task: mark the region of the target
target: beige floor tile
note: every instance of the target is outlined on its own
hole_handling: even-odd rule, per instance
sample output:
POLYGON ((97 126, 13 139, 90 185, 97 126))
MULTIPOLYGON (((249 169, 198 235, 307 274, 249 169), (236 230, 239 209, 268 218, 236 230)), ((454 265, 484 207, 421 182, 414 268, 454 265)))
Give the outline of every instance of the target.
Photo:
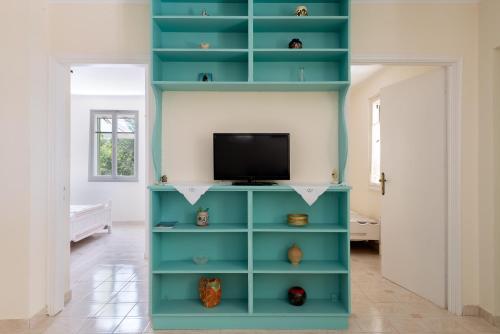
POLYGON ((134 303, 109 303, 111 304, 107 304, 94 316, 98 318, 103 317, 125 317, 132 309, 136 304, 134 303))
POLYGON ((87 319, 81 328, 78 332, 78 334, 103 333, 112 333, 119 325, 123 319, 121 316, 120 318, 93 318, 87 319))
POLYGON ((126 303, 135 302, 133 303, 142 302, 147 302, 147 298, 148 296, 146 293, 137 291, 123 291, 125 292, 120 292, 115 295, 110 301, 110 303, 126 303))
POLYGON ((114 281, 106 281, 99 284, 96 288, 95 286, 94 291, 113 292, 118 292, 124 288, 127 283, 128 282, 114 281))
POLYGON ((149 307, 148 303, 137 303, 127 315, 129 317, 145 317, 149 316, 149 307))
POLYGON ((457 319, 451 318, 422 318, 422 323, 434 333, 451 333, 455 334, 464 333, 472 333, 464 327, 460 325, 457 319))
POLYGON ((63 311, 56 318, 64 318, 68 317, 77 318, 83 318, 92 317, 96 315, 102 308, 106 304, 100 303, 76 302, 72 301, 69 305, 65 307, 63 311))
POLYGON ((399 333, 411 334, 422 333, 432 333, 432 330, 426 327, 424 323, 420 319, 406 318, 390 318, 391 324, 399 333))
POLYGON ((147 318, 130 318, 126 317, 115 330, 114 333, 142 333, 146 328, 149 323, 149 319, 147 318))
POLYGON ((372 317, 368 318, 356 318, 355 321, 361 330, 362 332, 385 333, 397 333, 397 331, 394 327, 389 319, 383 318, 375 318, 372 317))
POLYGON ((74 334, 78 332, 83 325, 87 319, 83 318, 65 318, 57 317, 52 323, 42 334, 74 334))
POLYGON ((473 317, 464 317, 457 319, 457 320, 459 324, 473 333, 500 333, 500 329, 499 327, 495 327, 487 322, 487 321, 479 318, 473 317))

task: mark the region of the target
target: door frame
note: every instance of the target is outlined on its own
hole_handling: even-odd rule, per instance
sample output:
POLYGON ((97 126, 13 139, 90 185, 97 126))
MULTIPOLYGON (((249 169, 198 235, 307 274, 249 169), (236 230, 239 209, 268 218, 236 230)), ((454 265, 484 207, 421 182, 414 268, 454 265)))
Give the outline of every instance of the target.
POLYGON ((367 55, 361 55, 353 54, 351 58, 352 64, 361 65, 379 64, 384 65, 421 66, 439 66, 446 69, 446 111, 447 141, 446 145, 447 153, 447 214, 446 231, 447 235, 446 248, 447 307, 449 312, 458 315, 462 315, 463 308, 462 297, 462 258, 461 254, 462 240, 461 187, 461 160, 462 140, 461 136, 462 116, 462 82, 463 58, 427 56, 414 56, 393 54, 367 55))
MULTIPOLYGON (((60 291, 66 287, 54 284, 58 279, 64 281, 70 270, 64 263, 60 263, 56 260, 58 257, 57 250, 65 246, 69 239, 68 237, 57 223, 55 212, 58 203, 55 194, 55 188, 59 180, 53 163, 57 158, 56 152, 49 149, 47 153, 49 162, 48 171, 49 182, 48 193, 48 234, 46 272, 46 294, 47 312, 51 317, 59 312, 60 298, 64 296, 64 304, 71 299, 71 291, 60 291)), ((152 169, 150 144, 155 115, 150 111, 154 109, 154 100, 150 84, 150 57, 146 55, 135 57, 110 57, 106 58, 86 55, 76 55, 64 57, 50 57, 49 63, 53 65, 49 69, 49 99, 48 103, 49 109, 48 114, 49 126, 56 116, 54 105, 59 97, 54 85, 56 78, 56 65, 69 67, 73 65, 110 64, 132 64, 143 65, 145 69, 145 119, 146 123, 145 164, 145 176, 147 185, 152 183, 154 174, 152 169)), ((149 223, 149 198, 147 189, 144 189, 144 195, 146 200, 145 223, 149 223)), ((48 137, 48 147, 51 148, 58 139, 49 130, 48 137)), ((147 258, 148 241, 148 234, 146 231, 145 236, 146 241, 145 256, 147 258)), ((68 152, 71 148, 69 139, 66 143, 68 152)), ((66 169, 70 170, 69 158, 66 169)), ((68 184, 68 194, 70 194, 70 188, 68 184)))

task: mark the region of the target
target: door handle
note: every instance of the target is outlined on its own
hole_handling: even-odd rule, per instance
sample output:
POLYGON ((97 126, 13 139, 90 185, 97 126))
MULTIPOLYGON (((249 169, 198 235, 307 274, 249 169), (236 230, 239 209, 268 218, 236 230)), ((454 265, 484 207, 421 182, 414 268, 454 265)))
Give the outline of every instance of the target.
POLYGON ((384 172, 382 172, 380 177, 379 181, 381 184, 381 191, 382 195, 385 195, 385 186, 387 181, 388 183, 388 180, 387 180, 384 172))

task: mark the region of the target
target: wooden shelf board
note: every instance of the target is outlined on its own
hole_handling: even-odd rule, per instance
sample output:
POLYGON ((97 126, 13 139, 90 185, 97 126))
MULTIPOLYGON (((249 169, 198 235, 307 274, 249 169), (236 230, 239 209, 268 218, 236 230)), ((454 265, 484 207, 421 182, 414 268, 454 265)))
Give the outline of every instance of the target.
POLYGON ((153 303, 152 315, 172 315, 170 314, 181 315, 218 316, 226 314, 234 315, 235 314, 239 314, 248 315, 248 301, 245 299, 226 299, 222 298, 220 304, 213 308, 205 308, 198 299, 172 300, 160 300, 153 303))
POLYGON ((255 223, 253 225, 253 232, 280 232, 303 233, 323 233, 327 232, 336 233, 347 233, 348 229, 337 224, 333 224, 323 223, 317 224, 311 223, 305 226, 299 227, 290 226, 285 223, 281 224, 255 223))
POLYGON ((205 227, 200 227, 194 224, 178 224, 173 228, 152 227, 153 233, 213 233, 244 232, 248 232, 247 224, 228 224, 212 223, 205 227))
POLYGON ((304 17, 288 16, 259 16, 254 18, 254 31, 259 33, 260 32, 337 32, 342 28, 347 27, 348 17, 340 16, 310 16, 304 17))
POLYGON ((153 265, 152 274, 179 273, 248 273, 248 268, 247 261, 215 261, 209 259, 208 263, 203 265, 195 264, 192 260, 184 261, 162 261, 157 265, 153 265))
POLYGON ((248 31, 248 16, 154 16, 153 19, 157 24, 160 29, 164 32, 246 32, 248 31))
POLYGON ((348 269, 344 265, 336 261, 302 261, 297 267, 286 261, 254 261, 253 270, 254 273, 294 273, 301 274, 305 273, 310 274, 348 274, 348 269))
POLYGON ((300 306, 294 306, 284 299, 254 299, 254 314, 286 315, 294 316, 299 315, 306 315, 308 314, 317 316, 322 315, 331 315, 348 316, 348 310, 339 302, 333 302, 328 299, 308 299, 304 305, 300 306))
POLYGON ((348 49, 305 49, 254 49, 253 53, 254 55, 254 61, 283 61, 287 62, 292 61, 337 61, 346 59, 348 55, 348 49))
POLYGON ((161 49, 157 48, 153 49, 153 53, 159 57, 163 61, 173 61, 177 62, 194 61, 198 61, 209 62, 213 61, 248 62, 248 49, 167 49, 163 48, 161 49))
POLYGON ((337 91, 341 89, 346 89, 349 85, 349 81, 336 81, 314 82, 310 81, 302 82, 272 82, 268 81, 252 82, 243 81, 237 82, 218 82, 176 81, 153 81, 153 84, 163 90, 174 91, 337 91))

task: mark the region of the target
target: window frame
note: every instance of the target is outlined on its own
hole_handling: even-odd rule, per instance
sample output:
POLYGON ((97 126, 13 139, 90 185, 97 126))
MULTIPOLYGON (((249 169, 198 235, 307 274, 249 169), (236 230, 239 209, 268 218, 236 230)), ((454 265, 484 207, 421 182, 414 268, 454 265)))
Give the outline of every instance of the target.
MULTIPOLYGON (((368 176, 369 188, 374 191, 380 191, 381 187, 380 182, 374 183, 372 180, 373 150, 373 106, 375 102, 379 101, 379 125, 380 123, 381 96, 378 94, 369 99, 369 118, 370 122, 369 125, 369 174, 368 176)), ((381 169, 381 156, 380 158, 379 164, 381 169)), ((380 146, 380 152, 381 150, 381 144, 380 146)))
POLYGON ((97 109, 99 110, 92 109, 90 112, 90 123, 89 132, 90 136, 89 145, 88 174, 88 182, 138 182, 139 168, 138 158, 139 138, 139 125, 138 110, 113 110, 97 109), (134 176, 122 176, 117 174, 117 158, 116 154, 117 134, 117 118, 122 115, 133 116, 135 120, 135 129, 134 133, 135 137, 134 146, 134 176), (96 148, 95 135, 95 117, 98 115, 109 115, 112 114, 112 171, 111 175, 94 175, 95 157, 94 153, 96 148))

